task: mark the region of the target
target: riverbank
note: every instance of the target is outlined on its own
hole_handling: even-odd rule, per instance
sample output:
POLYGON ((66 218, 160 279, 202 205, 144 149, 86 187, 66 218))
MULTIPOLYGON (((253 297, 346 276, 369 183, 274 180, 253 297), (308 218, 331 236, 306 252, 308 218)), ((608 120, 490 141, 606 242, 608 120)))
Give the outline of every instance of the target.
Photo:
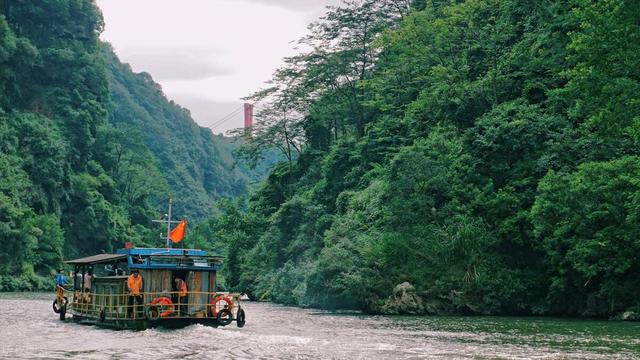
POLYGON ((589 316, 563 316, 563 314, 508 314, 510 313, 485 314, 478 312, 471 304, 467 305, 468 311, 464 313, 450 310, 452 307, 440 301, 430 301, 423 298, 416 292, 414 287, 409 282, 404 282, 395 287, 392 294, 387 298, 364 312, 370 315, 381 315, 428 316, 504 316, 508 317, 517 316, 530 316, 533 318, 560 318, 590 320, 633 321, 637 322, 640 321, 640 313, 628 310, 607 318, 603 317, 589 316))

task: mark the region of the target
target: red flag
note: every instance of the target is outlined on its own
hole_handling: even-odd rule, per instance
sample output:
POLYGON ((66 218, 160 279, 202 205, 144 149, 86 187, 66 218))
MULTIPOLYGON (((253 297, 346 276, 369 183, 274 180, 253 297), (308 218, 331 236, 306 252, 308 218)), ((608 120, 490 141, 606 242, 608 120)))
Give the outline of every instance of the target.
POLYGON ((186 226, 187 224, 186 219, 184 219, 172 230, 171 231, 169 236, 173 243, 177 243, 183 240, 186 230, 186 226))

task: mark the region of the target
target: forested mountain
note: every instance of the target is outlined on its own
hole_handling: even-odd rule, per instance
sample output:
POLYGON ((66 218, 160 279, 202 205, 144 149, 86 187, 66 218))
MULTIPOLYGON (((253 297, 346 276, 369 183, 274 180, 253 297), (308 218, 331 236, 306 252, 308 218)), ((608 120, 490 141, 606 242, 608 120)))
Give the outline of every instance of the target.
POLYGON ((51 287, 51 270, 61 265, 62 258, 112 251, 130 240, 137 245, 156 244, 159 229, 152 227, 151 220, 165 210, 168 196, 175 198, 177 216, 185 215, 194 220, 209 215, 214 201, 227 196, 236 196, 243 192, 247 177, 234 168, 230 150, 235 145, 195 124, 186 110, 167 100, 148 74, 134 74, 127 65, 121 64, 108 46, 97 39, 104 26, 100 12, 91 0, 45 1, 30 2, 7 0, 0 2, 0 243, 0 290, 25 290, 51 287))
POLYGON ((640 311, 640 157, 640 2, 629 0, 526 1, 522 0, 407 1, 363 0, 336 7, 310 27, 310 35, 301 40, 308 52, 285 60, 269 87, 251 97, 263 104, 262 122, 243 151, 247 158, 256 157, 266 148, 279 147, 288 160, 275 167, 246 207, 228 202, 222 206, 223 214, 209 220, 205 229, 221 241, 228 254, 226 281, 231 288, 286 304, 330 308, 351 308, 390 313, 550 314, 610 316, 626 310, 640 311))
MULTIPOLYGON (((188 243, 223 251, 228 257, 224 272, 226 285, 257 297, 294 305, 390 313, 554 314, 610 317, 625 311, 640 312, 640 131, 640 1, 544 0, 363 0, 344 3, 310 26, 310 35, 300 40, 307 52, 286 59, 269 86, 249 98, 261 104, 260 122, 240 152, 248 164, 258 164, 262 156, 278 150, 283 161, 274 167, 246 205, 242 199, 219 202, 218 213, 192 230, 188 243)), ((129 240, 142 246, 158 236, 150 221, 163 210, 168 196, 175 198, 177 214, 196 220, 210 215, 215 200, 241 195, 252 173, 234 167, 230 151, 238 146, 195 125, 186 110, 167 100, 149 74, 135 74, 97 39, 104 23, 92 0, 25 2, 4 0, 0 6, 0 290, 40 289, 50 284, 50 273, 66 257, 111 250, 129 240)))
MULTIPOLYGON (((176 215, 180 216, 185 215, 190 219, 198 220, 211 214, 214 202, 223 197, 234 197, 244 193, 248 177, 235 167, 232 152, 236 146, 230 140, 220 136, 214 136, 210 129, 198 126, 191 117, 188 110, 166 99, 159 85, 155 83, 148 73, 133 74, 128 64, 122 64, 107 46, 105 52, 109 81, 112 106, 108 115, 108 122, 125 133, 135 132, 140 135, 151 152, 173 195, 176 215)), ((131 136, 127 136, 127 141, 131 140, 131 136)))

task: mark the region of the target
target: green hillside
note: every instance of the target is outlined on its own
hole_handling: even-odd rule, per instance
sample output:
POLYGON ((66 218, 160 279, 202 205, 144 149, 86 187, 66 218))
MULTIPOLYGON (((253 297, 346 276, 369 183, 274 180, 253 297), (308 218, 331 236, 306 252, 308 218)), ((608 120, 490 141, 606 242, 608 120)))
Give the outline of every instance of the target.
POLYGON ((409 2, 368 0, 342 5, 311 26, 311 34, 300 41, 311 51, 287 59, 275 75, 270 87, 252 96, 263 104, 262 125, 243 153, 253 157, 267 147, 278 146, 289 159, 273 169, 247 207, 226 203, 223 214, 208 221, 210 234, 221 239, 229 256, 225 279, 232 288, 281 303, 326 308, 351 308, 383 313, 552 314, 610 317, 625 311, 640 311, 640 132, 640 2, 627 0, 589 1, 530 1, 518 0, 412 1, 411 8, 401 6, 409 2))
POLYGON ((247 176, 234 168, 229 140, 213 135, 209 130, 198 127, 185 109, 167 100, 148 74, 134 74, 127 65, 121 64, 108 46, 99 42, 98 37, 104 25, 99 11, 91 0, 45 1, 4 1, 0 2, 0 244, 0 291, 49 289, 52 282, 51 273, 65 258, 110 251, 130 240, 138 245, 157 244, 159 229, 153 227, 151 220, 165 210, 168 196, 174 197, 178 216, 185 215, 193 222, 211 214, 214 202, 222 198, 236 196, 244 192, 247 176))
POLYGON ((306 52, 285 59, 267 88, 248 97, 261 106, 250 142, 234 142, 197 126, 186 110, 168 100, 148 73, 135 74, 98 40, 104 22, 92 0, 25 2, 16 0, 0 2, 0 243, 0 290, 29 290, 50 287, 52 270, 65 258, 115 249, 128 240, 140 245, 156 243, 159 230, 151 225, 171 195, 176 201, 176 214, 193 220, 186 243, 226 254, 224 285, 255 297, 298 306, 357 309, 374 313, 563 315, 609 317, 640 313, 640 54, 640 2, 628 0, 527 1, 523 0, 366 0, 344 3, 310 26, 310 34, 299 41, 306 52), (246 165, 235 168, 232 155, 236 149, 246 165), (266 160, 277 163, 262 183, 266 160), (243 195, 247 186, 254 189, 248 200, 243 195))
POLYGON ((211 214, 214 202, 223 197, 236 197, 245 191, 247 178, 240 170, 234 167, 233 148, 231 141, 215 135, 209 129, 198 126, 191 117, 188 110, 171 101, 167 100, 160 87, 148 73, 135 74, 127 64, 122 64, 108 46, 104 46, 112 104, 108 116, 108 123, 119 129, 133 129, 143 134, 144 142, 150 150, 170 188, 174 201, 176 214, 184 215, 191 219, 198 220, 211 214))

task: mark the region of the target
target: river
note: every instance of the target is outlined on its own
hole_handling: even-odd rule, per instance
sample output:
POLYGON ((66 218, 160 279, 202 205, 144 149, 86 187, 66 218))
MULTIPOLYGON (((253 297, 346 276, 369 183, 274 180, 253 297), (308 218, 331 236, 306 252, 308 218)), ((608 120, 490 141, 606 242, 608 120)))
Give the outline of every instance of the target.
POLYGON ((223 328, 213 328, 197 325, 178 330, 151 329, 143 331, 117 331, 60 321, 51 309, 52 294, 0 294, 0 358, 15 359, 197 359, 206 358, 257 359, 476 359, 640 359, 640 323, 548 318, 489 317, 427 317, 375 316, 329 312, 280 306, 268 303, 245 302, 243 306, 247 313, 247 325, 241 329, 233 325, 223 328))

